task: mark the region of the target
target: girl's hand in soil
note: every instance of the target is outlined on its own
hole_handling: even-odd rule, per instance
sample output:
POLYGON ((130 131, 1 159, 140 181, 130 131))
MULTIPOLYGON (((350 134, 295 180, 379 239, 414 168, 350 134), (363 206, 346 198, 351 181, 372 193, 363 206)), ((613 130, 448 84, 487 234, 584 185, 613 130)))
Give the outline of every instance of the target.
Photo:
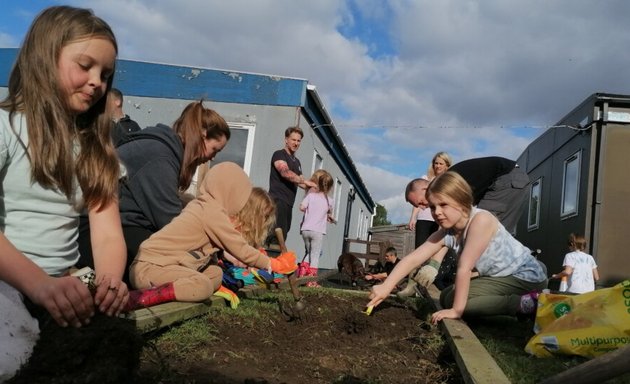
POLYGON ((433 313, 432 318, 432 323, 435 324, 444 319, 458 319, 460 318, 460 314, 459 314, 453 309, 444 309, 433 313))
POLYGON ((36 304, 43 306, 50 314, 57 324, 63 327, 70 325, 78 328, 89 323, 91 318, 94 314, 94 308, 92 296, 87 286, 74 276, 67 276, 58 278, 47 276, 41 283, 36 286, 29 298, 36 304))
POLYGON ((371 306, 375 307, 381 303, 381 302, 387 298, 391 291, 391 289, 388 289, 383 283, 378 285, 374 285, 371 290, 369 297, 372 300, 367 304, 367 308, 371 306))
POLYGON ((108 316, 119 315, 125 306, 129 298, 129 292, 125 283, 118 279, 108 275, 97 277, 97 287, 94 299, 95 303, 98 307, 100 312, 107 314, 108 316))

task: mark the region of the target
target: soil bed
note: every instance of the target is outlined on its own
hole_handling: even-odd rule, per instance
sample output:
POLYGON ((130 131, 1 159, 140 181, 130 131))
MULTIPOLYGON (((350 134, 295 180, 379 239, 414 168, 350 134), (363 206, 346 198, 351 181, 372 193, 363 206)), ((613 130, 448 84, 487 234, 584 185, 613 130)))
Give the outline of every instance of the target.
POLYGON ((453 358, 438 329, 425 321, 431 309, 422 304, 423 300, 399 301, 392 299, 383 303, 369 317, 362 312, 367 301, 366 295, 326 289, 301 289, 307 306, 298 319, 293 317, 292 298, 284 292, 271 292, 255 298, 242 300, 238 309, 215 308, 206 316, 188 321, 159 334, 154 334, 144 351, 138 381, 144 383, 404 383, 463 383, 453 358))

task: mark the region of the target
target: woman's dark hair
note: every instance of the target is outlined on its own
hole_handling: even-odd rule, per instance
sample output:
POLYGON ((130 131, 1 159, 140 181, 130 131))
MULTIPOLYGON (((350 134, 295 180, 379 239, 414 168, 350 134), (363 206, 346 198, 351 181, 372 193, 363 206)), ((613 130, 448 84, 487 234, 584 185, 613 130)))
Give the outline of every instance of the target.
POLYGON ((226 121, 216 111, 203 107, 203 99, 189 104, 183 111, 179 118, 173 123, 173 128, 181 140, 184 147, 183 163, 180 171, 179 180, 179 186, 180 190, 186 190, 190 185, 191 181, 196 169, 204 155, 205 147, 204 139, 218 139, 225 137, 227 142, 230 138, 230 130, 226 121))

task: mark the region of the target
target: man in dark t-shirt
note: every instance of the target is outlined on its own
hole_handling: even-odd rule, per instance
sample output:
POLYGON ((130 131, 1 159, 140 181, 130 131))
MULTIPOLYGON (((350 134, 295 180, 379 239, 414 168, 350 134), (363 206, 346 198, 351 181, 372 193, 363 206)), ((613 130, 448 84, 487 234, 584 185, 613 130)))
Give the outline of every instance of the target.
POLYGON ((494 214, 505 228, 511 233, 515 233, 517 223, 522 211, 523 206, 526 200, 528 190, 526 188, 530 182, 528 175, 515 161, 505 158, 496 156, 492 157, 475 158, 462 161, 451 166, 448 170, 456 172, 462 176, 472 188, 474 200, 473 204, 494 214))
POLYGON ((113 143, 116 147, 127 141, 129 133, 140 131, 141 129, 139 125, 127 115, 123 111, 123 96, 122 92, 115 88, 112 88, 109 92, 107 98, 107 111, 109 114, 111 119, 114 123, 111 133, 113 143))
POLYGON ((309 180, 305 180, 302 173, 300 160, 294 155, 300 146, 303 135, 302 129, 298 127, 290 127, 285 130, 285 144, 284 148, 274 152, 271 159, 271 163, 269 181, 269 193, 276 204, 276 227, 281 227, 285 240, 290 229, 293 207, 298 187, 305 189, 312 187, 316 187, 316 184, 309 180))
MULTIPOLYGON (((476 158, 462 161, 451 166, 448 170, 458 173, 471 187, 473 194, 473 205, 486 210, 494 214, 505 228, 511 233, 515 232, 517 223, 527 196, 528 189, 526 189, 530 181, 526 173, 515 161, 496 156, 490 157, 476 158)), ((407 186, 405 196, 408 202, 415 206, 426 206, 425 192, 426 188, 421 190, 420 185, 426 185, 426 181, 419 179, 414 179, 407 186)))
MULTIPOLYGON (((384 265, 380 265, 382 271, 375 273, 370 273, 365 275, 365 280, 369 281, 371 280, 381 282, 387 278, 399 261, 397 257, 397 250, 393 247, 388 247, 384 254, 385 261, 384 265)), ((377 264, 382 264, 379 260, 377 264)))

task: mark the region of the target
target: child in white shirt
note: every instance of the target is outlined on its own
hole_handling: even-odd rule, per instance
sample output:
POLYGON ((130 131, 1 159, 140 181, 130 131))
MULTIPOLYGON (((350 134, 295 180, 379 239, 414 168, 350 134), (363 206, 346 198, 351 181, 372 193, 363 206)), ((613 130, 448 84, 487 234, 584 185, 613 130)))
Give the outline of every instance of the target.
POLYGON ((570 252, 565 255, 563 262, 564 271, 552 275, 551 279, 561 279, 566 276, 567 278, 567 287, 566 291, 572 293, 584 293, 593 291, 595 288, 595 282, 599 280, 599 273, 594 259, 591 255, 584 252, 586 248, 586 241, 584 236, 570 234, 568 243, 570 252))

